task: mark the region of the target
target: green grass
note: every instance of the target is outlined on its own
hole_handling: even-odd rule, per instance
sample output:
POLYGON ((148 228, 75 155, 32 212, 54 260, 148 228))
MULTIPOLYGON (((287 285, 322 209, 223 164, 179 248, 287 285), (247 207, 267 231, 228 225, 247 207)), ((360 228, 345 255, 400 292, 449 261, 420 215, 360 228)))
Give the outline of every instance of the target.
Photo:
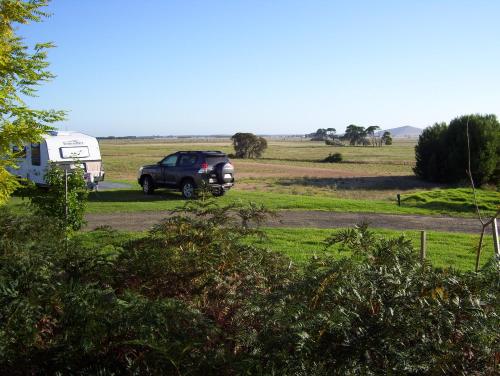
MULTIPOLYGON (((408 205, 421 208, 425 208, 443 210, 450 212, 465 212, 463 211, 473 212, 475 208, 473 201, 473 193, 472 189, 464 188, 458 188, 456 189, 438 189, 410 194, 406 194, 402 196, 403 205, 408 205)), ((496 211, 500 204, 500 192, 489 190, 477 190, 477 195, 478 207, 482 210, 490 213, 496 211)))
MULTIPOLYGON (((354 174, 361 176, 377 174, 400 175, 412 175, 411 168, 414 164, 414 147, 416 140, 395 140, 394 145, 379 148, 367 147, 334 147, 326 145, 322 142, 313 142, 305 140, 281 141, 269 139, 267 149, 260 160, 234 160, 238 173, 242 176, 258 172, 261 168, 256 168, 255 163, 273 165, 280 165, 284 167, 273 170, 272 175, 279 175, 288 170, 293 174, 294 167, 312 167, 326 169, 333 169, 339 173, 354 174), (331 153, 341 152, 345 163, 337 164, 318 163, 331 153)), ((133 179, 141 165, 154 163, 171 153, 181 150, 220 150, 227 153, 234 153, 230 139, 215 139, 202 141, 194 139, 180 140, 100 140, 100 147, 107 176, 112 179, 133 179)))
MULTIPOLYGON (((427 259, 436 267, 451 267, 462 270, 473 270, 475 263, 475 250, 479 241, 479 235, 427 231, 427 259)), ((314 255, 320 255, 324 253, 324 240, 337 230, 305 228, 270 228, 265 230, 269 239, 263 242, 255 241, 259 245, 280 252, 284 252, 295 262, 301 264, 314 255)), ((378 236, 389 237, 395 237, 403 234, 411 240, 417 253, 420 246, 420 231, 401 231, 381 229, 372 229, 378 236)), ((493 254, 493 244, 491 236, 486 236, 485 241, 485 247, 482 254, 481 265, 484 265, 493 254)), ((343 257, 347 253, 339 252, 337 247, 326 252, 336 257, 343 257)))
MULTIPOLYGON (((258 246, 285 253, 294 263, 301 265, 311 257, 325 254, 323 241, 337 230, 306 228, 265 228, 264 230, 268 237, 265 241, 250 238, 248 241, 258 246)), ((473 270, 475 263, 475 251, 480 237, 476 235, 440 232, 427 232, 427 258, 434 266, 444 268, 451 267, 461 270, 473 270)), ((79 233, 77 237, 86 247, 93 247, 97 244, 105 248, 111 245, 120 246, 129 239, 134 239, 144 235, 140 233, 135 233, 115 231, 110 232, 96 231, 79 233)), ((372 229, 378 236, 387 237, 395 237, 403 234, 413 242, 416 253, 419 246, 419 232, 415 231, 402 232, 393 230, 377 229, 372 229)), ((484 265, 493 254, 492 236, 486 236, 484 248, 480 265, 484 265)), ((334 248, 325 252, 337 258, 345 257, 349 254, 334 248)))
MULTIPOLYGON (((442 215, 473 216, 472 193, 467 194, 467 189, 453 189, 434 191, 427 191, 418 194, 423 197, 435 197, 431 206, 428 201, 414 200, 414 195, 403 196, 403 206, 397 206, 395 197, 391 200, 371 200, 349 199, 315 196, 249 191, 234 189, 218 200, 222 205, 237 201, 247 202, 251 201, 265 205, 268 209, 281 210, 318 210, 344 212, 366 212, 400 214, 442 215)), ((119 190, 92 193, 89 204, 89 212, 96 213, 147 211, 170 210, 182 206, 185 202, 178 192, 161 190, 152 196, 144 196, 138 187, 134 190, 119 190)), ((487 213, 492 212, 500 202, 500 193, 493 191, 478 190, 478 198, 487 213)))
MULTIPOLYGON (((309 195, 251 191, 232 189, 224 197, 216 199, 222 204, 227 204, 233 202, 255 202, 275 210, 317 210, 341 212, 364 212, 394 214, 447 215, 462 217, 471 217, 475 215, 472 204, 472 195, 467 193, 466 189, 444 189, 432 191, 427 191, 412 195, 403 195, 402 206, 397 206, 396 198, 381 200, 349 199, 309 195)), ((175 209, 183 206, 185 202, 178 191, 158 190, 154 195, 146 196, 141 192, 139 186, 135 185, 135 189, 120 189, 107 191, 91 192, 87 212, 96 213, 162 211, 175 209)), ((499 203, 500 193, 493 191, 479 190, 477 195, 486 214, 492 213, 499 203)), ((21 203, 21 199, 13 197, 8 205, 14 206, 21 203)))

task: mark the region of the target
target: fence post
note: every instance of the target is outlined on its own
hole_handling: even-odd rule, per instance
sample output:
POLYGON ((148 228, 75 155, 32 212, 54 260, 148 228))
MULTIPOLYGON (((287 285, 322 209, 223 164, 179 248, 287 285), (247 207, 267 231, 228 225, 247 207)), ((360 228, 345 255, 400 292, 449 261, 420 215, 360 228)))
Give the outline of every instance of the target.
POLYGON ((493 238, 495 254, 495 258, 498 267, 500 264, 500 251, 499 240, 497 222, 497 218, 494 218, 492 222, 493 238))
POLYGON ((420 261, 422 262, 425 260, 426 256, 426 231, 421 231, 420 235, 420 261))

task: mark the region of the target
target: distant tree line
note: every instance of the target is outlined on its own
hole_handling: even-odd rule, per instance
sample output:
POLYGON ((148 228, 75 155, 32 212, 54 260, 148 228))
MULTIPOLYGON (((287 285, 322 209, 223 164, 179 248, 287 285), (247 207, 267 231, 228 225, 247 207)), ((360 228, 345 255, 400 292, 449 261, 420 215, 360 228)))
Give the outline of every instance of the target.
POLYGON ((489 183, 500 186, 500 124, 495 115, 467 115, 453 119, 449 124, 443 123, 436 123, 423 131, 415 148, 416 165, 414 169, 415 174, 422 179, 437 182, 456 183, 467 179, 468 162, 467 125, 469 133, 470 155, 470 169, 474 180, 477 185, 481 185, 489 183))
POLYGON ((380 126, 374 126, 364 127, 351 124, 346 129, 345 133, 342 135, 336 135, 336 128, 319 128, 316 132, 305 135, 313 141, 324 141, 327 145, 342 146, 346 143, 352 146, 373 146, 392 145, 392 138, 390 132, 384 131, 380 136, 380 126))

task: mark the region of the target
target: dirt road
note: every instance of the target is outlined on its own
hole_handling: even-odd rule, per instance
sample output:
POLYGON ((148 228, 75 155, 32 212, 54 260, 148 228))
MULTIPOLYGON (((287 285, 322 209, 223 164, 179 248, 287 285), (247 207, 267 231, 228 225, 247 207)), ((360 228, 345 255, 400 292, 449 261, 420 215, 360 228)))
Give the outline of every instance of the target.
MULTIPOLYGON (((477 219, 410 215, 400 215, 365 213, 343 213, 320 211, 279 211, 279 218, 269 220, 264 226, 271 227, 300 227, 323 228, 342 228, 349 227, 362 222, 368 222, 371 227, 401 230, 427 230, 453 232, 480 233, 480 225, 477 219)), ((92 214, 86 214, 87 225, 85 229, 90 230, 99 226, 108 225, 116 229, 131 231, 141 231, 146 230, 170 214, 169 212, 136 212, 132 213, 92 214)))

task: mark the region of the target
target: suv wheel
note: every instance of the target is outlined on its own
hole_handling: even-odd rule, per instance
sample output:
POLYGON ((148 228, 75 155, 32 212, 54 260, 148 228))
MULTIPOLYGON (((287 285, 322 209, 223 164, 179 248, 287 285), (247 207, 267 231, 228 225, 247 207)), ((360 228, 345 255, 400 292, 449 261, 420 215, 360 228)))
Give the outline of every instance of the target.
POLYGON ((154 190, 154 187, 152 179, 149 177, 147 176, 143 179, 142 184, 142 189, 144 193, 144 194, 148 195, 153 194, 154 190))
POLYGON ((190 180, 185 180, 182 184, 181 188, 182 196, 186 199, 191 199, 195 197, 195 188, 194 183, 190 180))

